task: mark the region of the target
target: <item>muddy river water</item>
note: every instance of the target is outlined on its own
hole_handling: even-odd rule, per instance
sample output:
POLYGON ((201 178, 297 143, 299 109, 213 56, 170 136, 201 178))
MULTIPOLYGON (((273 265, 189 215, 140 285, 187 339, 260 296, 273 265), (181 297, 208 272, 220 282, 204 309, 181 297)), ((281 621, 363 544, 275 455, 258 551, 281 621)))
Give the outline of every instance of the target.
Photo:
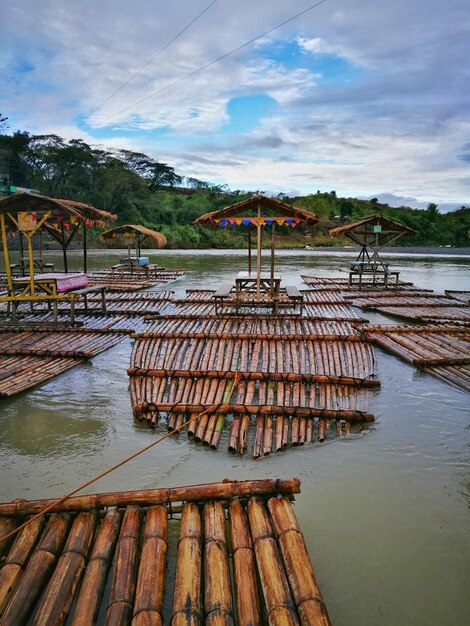
MULTIPOLYGON (((94 485, 94 491, 136 489, 218 481, 226 478, 299 477, 303 483, 295 507, 333 624, 337 626, 463 626, 470 623, 470 396, 377 349, 378 373, 383 386, 373 395, 369 409, 378 418, 372 427, 361 434, 328 443, 304 446, 256 460, 231 456, 227 451, 226 432, 217 452, 195 444, 183 434, 166 441, 94 485)), ((0 402, 0 501, 59 496, 154 440, 155 432, 133 421, 126 374, 132 342, 128 339, 114 348, 37 388, 0 402)), ((186 276, 166 286, 182 296, 186 288, 215 288, 245 267, 245 251, 146 251, 152 261, 171 268, 187 268, 186 276)), ((401 278, 442 293, 444 289, 470 289, 470 257, 399 255, 387 259, 401 271, 401 278)), ((288 284, 305 287, 300 278, 302 273, 326 276, 343 275, 353 253, 320 253, 308 251, 285 251, 277 255, 277 270, 288 284)), ((107 267, 126 254, 121 251, 92 251, 89 256, 89 268, 107 267)), ((394 323, 380 314, 358 312, 375 323, 394 323)), ((80 268, 81 252, 69 253, 71 267, 80 268)), ((49 256, 60 268, 60 252, 49 256)))

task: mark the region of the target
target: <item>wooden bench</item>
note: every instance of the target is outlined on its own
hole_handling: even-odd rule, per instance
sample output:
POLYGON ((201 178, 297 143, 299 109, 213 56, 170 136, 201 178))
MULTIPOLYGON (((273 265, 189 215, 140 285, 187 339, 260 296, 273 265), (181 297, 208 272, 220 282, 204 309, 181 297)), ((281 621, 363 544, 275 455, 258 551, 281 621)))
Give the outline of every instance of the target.
POLYGON ((300 305, 300 316, 303 312, 303 294, 299 291, 297 287, 289 285, 286 285, 285 287, 287 295, 293 302, 295 306, 300 305))
POLYGON ((68 292, 71 297, 71 317, 72 323, 75 323, 75 301, 80 298, 83 297, 85 312, 88 313, 88 304, 87 299, 89 294, 100 293, 101 295, 101 306, 98 310, 103 311, 101 312, 106 313, 107 309, 106 304, 106 299, 105 295, 107 287, 105 286, 91 286, 68 292))
POLYGON ((212 297, 214 298, 215 306, 215 313, 218 314, 218 307, 223 304, 223 302, 230 294, 233 288, 233 284, 227 283, 221 285, 214 293, 212 297))

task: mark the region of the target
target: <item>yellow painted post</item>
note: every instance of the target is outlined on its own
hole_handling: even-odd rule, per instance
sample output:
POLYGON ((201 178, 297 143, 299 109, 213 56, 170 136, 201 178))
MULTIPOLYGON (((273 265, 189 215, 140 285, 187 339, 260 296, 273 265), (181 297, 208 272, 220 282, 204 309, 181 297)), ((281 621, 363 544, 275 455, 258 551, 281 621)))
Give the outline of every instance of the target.
POLYGON ((262 214, 261 211, 261 206, 258 206, 258 216, 259 220, 257 226, 257 295, 259 298, 260 292, 261 270, 261 230, 261 226, 260 219, 262 214))
POLYGON ((12 277, 11 273, 9 256, 7 242, 6 230, 5 217, 3 213, 0 216, 1 231, 4 257, 5 269, 7 280, 9 295, 13 295, 13 290, 12 277))
POLYGON ((30 275, 30 295, 35 296, 34 270, 34 260, 32 244, 31 239, 32 235, 31 235, 25 231, 25 235, 27 240, 28 246, 29 267, 30 275))

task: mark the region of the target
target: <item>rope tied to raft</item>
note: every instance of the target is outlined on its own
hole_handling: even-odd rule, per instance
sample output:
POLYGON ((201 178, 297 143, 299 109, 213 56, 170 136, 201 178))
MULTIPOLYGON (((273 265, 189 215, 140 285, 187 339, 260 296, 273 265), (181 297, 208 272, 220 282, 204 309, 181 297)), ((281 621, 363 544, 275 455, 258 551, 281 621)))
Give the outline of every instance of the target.
POLYGON ((0 538, 0 544, 16 534, 21 530, 38 518, 65 501, 80 491, 89 486, 110 473, 147 451, 172 435, 178 432, 188 424, 208 413, 212 411, 217 411, 224 403, 218 403, 207 408, 202 412, 195 415, 187 421, 176 427, 155 441, 148 445, 96 476, 81 485, 65 495, 53 501, 41 511, 34 515, 4 536, 0 538))
MULTIPOLYGON (((227 402, 219 402, 208 407, 201 412, 196 414, 188 420, 182 423, 155 441, 148 445, 91 479, 81 485, 65 495, 52 502, 41 511, 31 517, 4 536, 0 538, 0 544, 14 535, 38 518, 80 491, 129 462, 160 443, 167 438, 183 429, 187 425, 211 412, 217 412, 222 406, 230 404, 227 402)), ((241 378, 241 373, 237 370, 231 384, 229 400, 231 396, 234 388, 241 378)), ((179 404, 174 403, 173 409, 179 404)))

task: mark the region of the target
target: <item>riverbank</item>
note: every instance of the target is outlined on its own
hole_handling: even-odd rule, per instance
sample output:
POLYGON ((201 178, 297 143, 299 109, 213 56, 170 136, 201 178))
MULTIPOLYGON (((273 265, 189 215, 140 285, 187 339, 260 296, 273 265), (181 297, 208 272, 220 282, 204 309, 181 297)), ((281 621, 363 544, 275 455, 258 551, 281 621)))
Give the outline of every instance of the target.
MULTIPOLYGON (((381 249, 381 254, 385 254, 389 253, 394 254, 406 254, 429 255, 447 255, 470 256, 470 247, 451 248, 441 247, 405 247, 385 247, 381 249)), ((359 253, 359 247, 355 246, 344 246, 340 247, 334 246, 309 246, 306 250, 314 252, 342 252, 351 253, 357 250, 359 253)))

